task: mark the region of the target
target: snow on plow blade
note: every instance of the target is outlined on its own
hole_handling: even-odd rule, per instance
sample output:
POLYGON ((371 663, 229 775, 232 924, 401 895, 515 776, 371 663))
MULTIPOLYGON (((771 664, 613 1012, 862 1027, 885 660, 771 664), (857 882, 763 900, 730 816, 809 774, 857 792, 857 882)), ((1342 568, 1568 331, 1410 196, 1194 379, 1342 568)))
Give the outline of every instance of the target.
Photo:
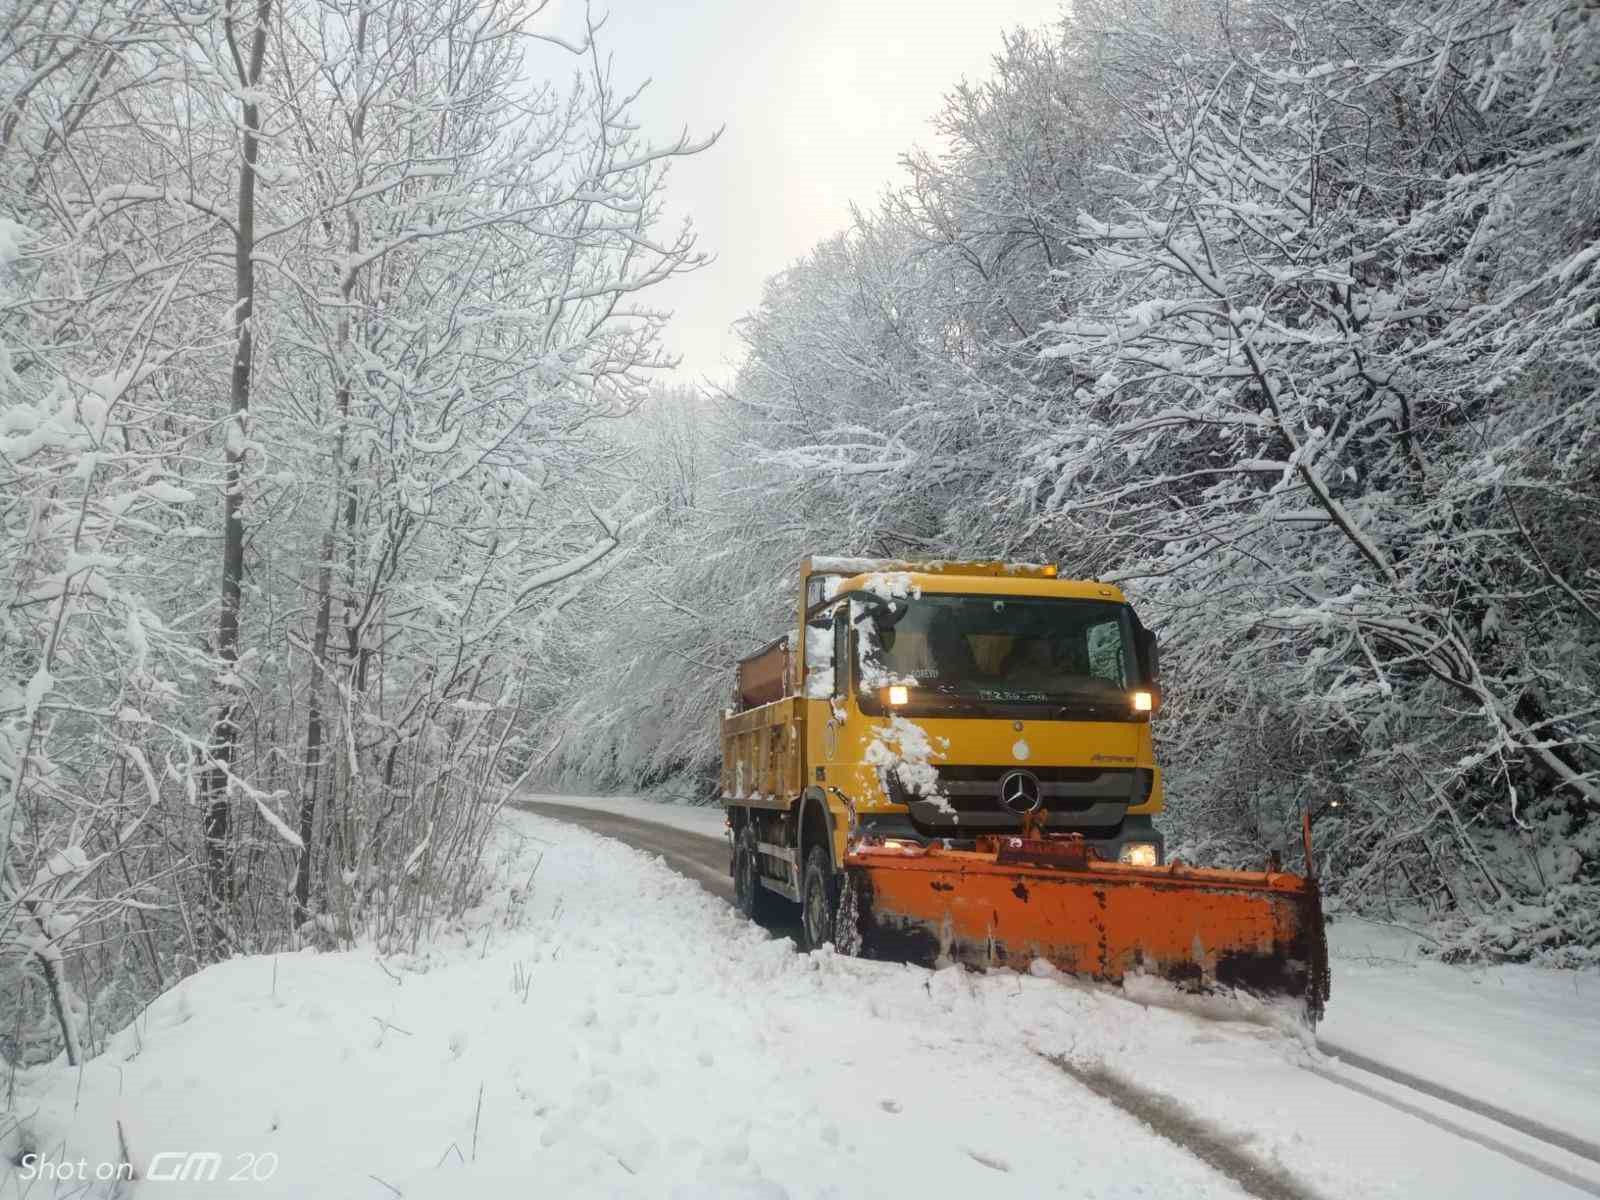
POLYGON ((1025 971, 1034 959, 1044 959, 1065 972, 1114 983, 1137 974, 1158 977, 1191 992, 1240 990, 1262 998, 1299 999, 1307 1023, 1315 1025, 1328 994, 1327 952, 1316 881, 1281 872, 1235 872, 1182 866, 1140 867, 1102 861, 1087 854, 1081 842, 1006 837, 980 841, 977 852, 918 847, 858 846, 846 859, 846 882, 838 929, 840 946, 866 958, 936 966, 953 960, 977 967, 1004 966, 1025 971))

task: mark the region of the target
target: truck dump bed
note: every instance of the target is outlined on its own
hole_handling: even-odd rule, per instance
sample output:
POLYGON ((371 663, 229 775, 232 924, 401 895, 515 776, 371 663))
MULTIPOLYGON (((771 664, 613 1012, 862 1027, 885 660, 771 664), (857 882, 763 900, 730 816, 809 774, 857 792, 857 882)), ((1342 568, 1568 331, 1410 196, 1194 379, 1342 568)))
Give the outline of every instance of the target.
POLYGON ((804 707, 792 693, 790 639, 787 634, 737 662, 734 708, 724 715, 721 728, 722 750, 721 792, 724 800, 745 800, 761 805, 797 796, 801 789, 801 735, 804 707))
POLYGON ((803 740, 802 700, 791 697, 725 716, 721 724, 722 757, 721 792, 724 799, 772 805, 789 802, 802 791, 801 749, 803 740))

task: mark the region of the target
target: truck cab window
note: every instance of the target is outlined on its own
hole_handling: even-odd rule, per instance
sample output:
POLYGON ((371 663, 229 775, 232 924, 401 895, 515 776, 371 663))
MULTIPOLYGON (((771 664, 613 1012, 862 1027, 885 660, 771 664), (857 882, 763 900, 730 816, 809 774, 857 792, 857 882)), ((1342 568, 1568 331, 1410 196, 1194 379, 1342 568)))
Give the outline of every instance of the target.
POLYGON ((810 618, 806 623, 804 651, 805 677, 803 693, 808 699, 826 699, 834 694, 834 637, 831 618, 826 614, 810 618))
MULTIPOLYGON (((973 595, 926 593, 887 604, 869 605, 858 636, 862 641, 861 672, 910 689, 901 704, 908 711, 925 715, 936 712, 1061 718, 1136 720, 1127 692, 1137 676, 1126 604, 1089 598, 973 595)), ((863 708, 876 714, 881 701, 864 694, 863 708)))
POLYGON ((1107 621, 1087 627, 1085 631, 1087 669, 1084 673, 1093 678, 1111 681, 1120 687, 1128 685, 1126 677, 1126 656, 1121 625, 1116 621, 1107 621))

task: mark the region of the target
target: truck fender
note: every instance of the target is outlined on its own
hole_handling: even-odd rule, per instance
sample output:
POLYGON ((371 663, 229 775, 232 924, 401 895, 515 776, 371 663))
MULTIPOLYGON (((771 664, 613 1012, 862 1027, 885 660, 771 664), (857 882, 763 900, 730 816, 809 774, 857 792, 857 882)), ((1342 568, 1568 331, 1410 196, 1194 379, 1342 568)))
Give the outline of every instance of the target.
POLYGON ((836 843, 836 819, 827 802, 827 798, 821 789, 813 786, 806 789, 801 798, 797 832, 796 849, 802 849, 820 821, 823 826, 823 840, 826 844, 830 862, 834 870, 839 870, 838 853, 836 843))

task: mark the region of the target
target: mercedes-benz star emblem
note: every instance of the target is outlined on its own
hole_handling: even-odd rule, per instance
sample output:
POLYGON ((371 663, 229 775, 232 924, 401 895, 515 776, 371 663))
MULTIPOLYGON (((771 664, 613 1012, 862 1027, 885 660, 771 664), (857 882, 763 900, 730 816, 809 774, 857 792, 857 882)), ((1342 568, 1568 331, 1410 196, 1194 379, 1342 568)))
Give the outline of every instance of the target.
POLYGON ((1004 807, 1018 815, 1025 815, 1037 809, 1041 802, 1041 792, 1038 778, 1031 772, 1023 770, 1012 770, 1002 777, 999 784, 999 798, 1004 807))

